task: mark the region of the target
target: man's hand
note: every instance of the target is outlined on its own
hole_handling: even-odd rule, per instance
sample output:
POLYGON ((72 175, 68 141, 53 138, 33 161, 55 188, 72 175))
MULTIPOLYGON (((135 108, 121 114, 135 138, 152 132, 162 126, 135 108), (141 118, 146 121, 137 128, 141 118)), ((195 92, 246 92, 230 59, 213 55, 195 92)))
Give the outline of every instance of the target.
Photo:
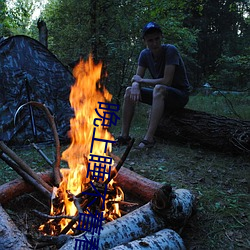
POLYGON ((133 100, 134 102, 138 102, 140 99, 140 87, 138 82, 133 82, 131 89, 130 97, 132 101, 133 100))
POLYGON ((131 80, 132 84, 134 82, 138 82, 138 83, 142 82, 142 77, 138 75, 134 75, 131 80))

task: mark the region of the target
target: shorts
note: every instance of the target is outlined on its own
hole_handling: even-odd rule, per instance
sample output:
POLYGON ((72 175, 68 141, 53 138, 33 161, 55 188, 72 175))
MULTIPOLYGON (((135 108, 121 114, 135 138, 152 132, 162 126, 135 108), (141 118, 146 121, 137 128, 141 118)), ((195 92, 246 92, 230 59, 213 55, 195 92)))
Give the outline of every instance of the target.
MULTIPOLYGON (((171 87, 166 86, 168 92, 165 98, 165 111, 173 111, 184 108, 184 106, 188 103, 189 99, 189 92, 185 90, 181 90, 171 87)), ((152 105, 153 97, 153 88, 146 88, 142 87, 141 90, 141 98, 140 102, 152 105)))

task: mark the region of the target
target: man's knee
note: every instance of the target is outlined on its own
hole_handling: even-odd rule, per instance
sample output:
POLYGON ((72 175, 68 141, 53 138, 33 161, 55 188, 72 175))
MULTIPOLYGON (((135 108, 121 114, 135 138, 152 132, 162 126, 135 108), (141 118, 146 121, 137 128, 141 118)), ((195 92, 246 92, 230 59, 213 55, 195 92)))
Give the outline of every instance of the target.
POLYGON ((131 87, 127 87, 125 91, 124 98, 130 98, 131 91, 131 87))
POLYGON ((156 84, 158 85, 155 85, 153 93, 154 98, 155 97, 164 97, 167 91, 164 85, 156 84))

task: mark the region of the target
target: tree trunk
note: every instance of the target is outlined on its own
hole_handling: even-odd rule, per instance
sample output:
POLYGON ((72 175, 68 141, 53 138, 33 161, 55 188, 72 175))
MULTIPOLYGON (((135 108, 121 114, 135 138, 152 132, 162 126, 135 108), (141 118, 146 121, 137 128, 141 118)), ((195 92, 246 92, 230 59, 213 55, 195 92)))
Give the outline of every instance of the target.
POLYGON ((158 127, 155 135, 166 140, 173 140, 192 144, 196 145, 199 144, 209 148, 225 152, 246 153, 250 153, 250 121, 244 121, 210 114, 203 112, 186 109, 184 109, 176 113, 164 116, 161 121, 158 127))
POLYGON ((39 18, 37 22, 37 27, 39 30, 39 42, 43 44, 47 49, 48 45, 48 30, 45 22, 39 18))
POLYGON ((32 249, 32 248, 27 241, 27 240, 24 236, 17 228, 13 222, 5 211, 0 204, 0 249, 11 250, 25 250, 32 249))
POLYGON ((166 250, 164 249, 173 250, 184 250, 186 249, 180 236, 174 231, 170 229, 163 229, 153 234, 125 244, 117 246, 111 249, 112 250, 146 250, 144 249, 151 250, 166 250))

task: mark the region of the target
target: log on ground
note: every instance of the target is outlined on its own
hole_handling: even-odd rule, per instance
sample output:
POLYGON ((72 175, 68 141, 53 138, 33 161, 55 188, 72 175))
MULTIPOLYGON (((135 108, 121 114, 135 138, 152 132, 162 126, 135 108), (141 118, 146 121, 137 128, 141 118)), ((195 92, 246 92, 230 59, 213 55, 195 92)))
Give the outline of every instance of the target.
MULTIPOLYGON (((142 202, 149 202, 152 198, 157 189, 162 186, 160 183, 152 181, 126 168, 122 167, 115 178, 115 179, 118 184, 122 188, 125 193, 127 192, 133 195, 137 198, 142 202)), ((0 186, 0 204, 4 204, 13 199, 24 194, 30 192, 35 191, 34 187, 29 184, 20 178, 15 180, 11 181, 0 186)), ((52 172, 48 171, 49 172, 38 173, 38 176, 46 182, 51 184, 53 181, 53 176, 52 172)))
POLYGON ((122 167, 118 173, 114 180, 115 180, 125 193, 125 199, 126 197, 126 193, 129 193, 138 199, 143 202, 148 202, 152 199, 154 194, 154 193, 163 185, 158 182, 153 181, 138 174, 124 167, 122 167))
POLYGON ((195 145, 199 144, 208 148, 214 149, 225 152, 250 153, 250 121, 247 121, 209 114, 205 112, 196 111, 188 109, 183 109, 170 115, 165 115, 162 119, 158 127, 155 136, 161 138, 168 140, 173 140, 181 142, 188 143, 195 145))
MULTIPOLYGON (((177 231, 179 227, 183 227, 192 213, 192 208, 194 204, 194 197, 189 190, 180 189, 173 192, 170 188, 168 194, 164 193, 165 190, 161 188, 154 197, 152 201, 148 203, 128 214, 104 225, 99 237, 99 249, 101 250, 113 248, 119 245, 130 242, 157 232, 165 228, 174 227, 177 231)), ((82 241, 86 240, 85 236, 90 242, 92 235, 87 232, 86 234, 77 236, 67 242, 60 250, 69 250, 80 247, 79 244, 82 244, 82 241)))
POLYGON ((144 249, 151 250, 166 250, 164 249, 173 250, 184 250, 186 249, 183 241, 179 234, 177 234, 174 230, 168 229, 163 229, 153 234, 128 243, 117 246, 111 249, 112 250, 146 250, 144 249))
MULTIPOLYGON (((11 181, 0 186, 0 202, 1 204, 5 204, 11 200, 15 198, 24 194, 25 193, 29 193, 35 191, 35 188, 30 184, 29 184, 22 179, 16 179, 12 181, 11 181)), ((53 176, 52 172, 44 172, 42 173, 38 173, 38 176, 46 182, 48 183, 52 183, 53 181, 53 176)))
MULTIPOLYGON (((149 202, 143 206, 124 216, 108 223, 104 225, 100 235, 99 240, 98 249, 100 250, 109 249, 118 245, 132 241, 139 238, 144 237, 150 234, 158 231, 165 228, 165 224, 164 220, 153 211, 149 202)), ((79 235, 68 241, 60 250, 71 250, 75 249, 76 240, 84 240, 83 235, 79 235)), ((92 235, 90 234, 84 234, 90 240, 92 235)), ((76 248, 77 250, 82 248, 76 248)), ((98 235, 94 236, 97 237, 98 235)))
POLYGON ((24 235, 18 230, 16 226, 5 211, 0 204, 0 249, 3 250, 25 250, 32 249, 24 235))

